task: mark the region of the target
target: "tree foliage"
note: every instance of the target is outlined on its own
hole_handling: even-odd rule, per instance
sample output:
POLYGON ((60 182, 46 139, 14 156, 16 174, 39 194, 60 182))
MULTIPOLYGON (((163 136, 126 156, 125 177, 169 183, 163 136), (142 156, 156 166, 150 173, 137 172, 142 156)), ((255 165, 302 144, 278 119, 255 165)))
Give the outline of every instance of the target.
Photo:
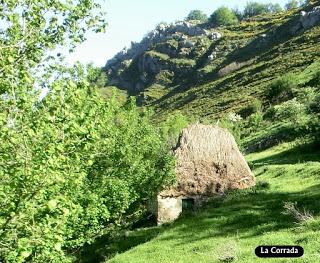
POLYGON ((106 25, 99 6, 92 0, 71 1, 7 1, 1 6, 0 57, 0 85, 1 89, 0 106, 0 199, 1 206, 0 221, 0 262, 73 262, 72 252, 84 244, 92 242, 98 237, 116 227, 125 225, 138 215, 144 201, 173 180, 174 159, 170 154, 164 151, 163 140, 159 132, 149 121, 150 113, 137 111, 134 100, 122 106, 114 99, 104 100, 97 93, 96 86, 104 82, 99 72, 92 67, 86 68, 79 65, 69 69, 60 62, 60 57, 48 55, 62 45, 72 48, 84 40, 87 30, 102 31, 106 25), (39 98, 44 88, 48 94, 39 98))
POLYGON ((286 10, 290 10, 295 9, 299 7, 299 2, 296 0, 290 0, 285 6, 286 10))
POLYGON ((220 7, 211 15, 210 19, 210 23, 214 26, 225 26, 237 24, 239 22, 237 17, 235 13, 230 9, 226 7, 220 7))
POLYGON ((269 3, 267 4, 256 2, 247 2, 243 12, 243 17, 247 18, 267 13, 275 13, 283 11, 282 7, 278 4, 269 3))
POLYGON ((186 18, 186 20, 197 20, 202 22, 206 22, 208 20, 208 16, 205 13, 200 10, 194 10, 190 11, 190 12, 186 18))
POLYGON ((298 85, 298 80, 294 74, 290 73, 287 74, 272 81, 269 86, 267 90, 267 97, 271 102, 276 103, 283 102, 285 101, 293 98, 293 89, 297 87, 298 85))

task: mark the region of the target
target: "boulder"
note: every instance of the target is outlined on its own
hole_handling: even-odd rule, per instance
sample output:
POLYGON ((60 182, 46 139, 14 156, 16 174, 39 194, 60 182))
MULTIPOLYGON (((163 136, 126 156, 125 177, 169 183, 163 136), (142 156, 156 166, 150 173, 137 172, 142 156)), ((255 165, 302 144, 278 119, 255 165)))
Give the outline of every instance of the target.
POLYGON ((316 6, 310 11, 309 12, 303 11, 300 12, 300 17, 298 23, 293 26, 290 30, 291 34, 293 34, 293 35, 301 33, 319 24, 320 24, 320 6, 316 6))
POLYGON ((179 43, 181 43, 181 47, 184 48, 191 48, 195 46, 195 43, 189 40, 185 40, 181 42, 179 43))

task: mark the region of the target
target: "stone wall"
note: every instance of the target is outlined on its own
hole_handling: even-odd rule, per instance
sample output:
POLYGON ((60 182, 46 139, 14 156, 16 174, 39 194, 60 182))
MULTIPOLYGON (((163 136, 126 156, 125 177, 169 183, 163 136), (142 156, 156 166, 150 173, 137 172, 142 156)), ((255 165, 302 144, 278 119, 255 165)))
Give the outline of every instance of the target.
POLYGON ((182 200, 181 198, 177 198, 165 197, 158 196, 157 199, 158 210, 157 211, 157 224, 160 225, 164 223, 166 223, 171 222, 178 218, 182 211, 182 200))

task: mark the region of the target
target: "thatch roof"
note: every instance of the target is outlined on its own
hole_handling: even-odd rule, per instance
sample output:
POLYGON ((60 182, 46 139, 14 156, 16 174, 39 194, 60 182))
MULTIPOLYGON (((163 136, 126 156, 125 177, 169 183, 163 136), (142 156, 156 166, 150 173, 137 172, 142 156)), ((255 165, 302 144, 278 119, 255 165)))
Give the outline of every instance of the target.
POLYGON ((255 179, 246 161, 238 148, 234 138, 226 129, 215 127, 208 125, 196 124, 198 125, 191 125, 182 130, 178 144, 174 153, 177 159, 176 171, 177 177, 177 185, 173 188, 162 191, 159 195, 164 197, 191 196, 212 196, 230 189, 242 189, 255 185, 255 179))

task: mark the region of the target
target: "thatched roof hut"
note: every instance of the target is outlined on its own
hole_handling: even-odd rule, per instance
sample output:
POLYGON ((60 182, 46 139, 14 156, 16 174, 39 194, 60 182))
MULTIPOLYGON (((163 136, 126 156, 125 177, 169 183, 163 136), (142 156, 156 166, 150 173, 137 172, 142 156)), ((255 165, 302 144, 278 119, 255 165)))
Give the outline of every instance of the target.
POLYGON ((174 152, 177 159, 176 171, 177 177, 177 185, 173 188, 162 191, 159 196, 166 196, 171 197, 199 195, 206 196, 211 196, 229 189, 242 189, 255 185, 255 179, 246 161, 238 148, 234 138, 228 130, 221 128, 208 125, 197 124, 188 126, 187 128, 183 129, 177 146, 174 152))
POLYGON ((171 221, 178 217, 182 210, 183 201, 188 200, 198 204, 209 198, 225 192, 226 190, 235 189, 243 189, 255 185, 255 179, 246 161, 238 148, 234 138, 227 129, 206 125, 198 124, 196 125, 191 125, 182 130, 177 147, 174 151, 177 161, 176 166, 177 182, 175 186, 160 192, 157 198, 157 216, 159 224, 171 221))

